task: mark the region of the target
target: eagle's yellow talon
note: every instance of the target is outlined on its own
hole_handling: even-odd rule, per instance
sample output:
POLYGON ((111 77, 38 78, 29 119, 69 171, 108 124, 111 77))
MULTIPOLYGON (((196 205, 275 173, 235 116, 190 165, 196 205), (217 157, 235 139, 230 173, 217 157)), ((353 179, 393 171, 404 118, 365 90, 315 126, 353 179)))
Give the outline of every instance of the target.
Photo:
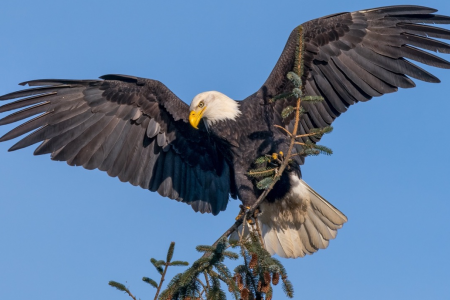
POLYGON ((281 151, 280 150, 279 154, 282 158, 284 155, 285 154, 281 151))
POLYGON ((278 158, 278 154, 277 153, 273 153, 272 155, 272 159, 275 160, 279 159, 278 158))
POLYGON ((241 210, 240 211, 238 215, 235 219, 236 220, 240 219, 246 212, 248 210, 252 207, 248 206, 246 206, 240 205, 241 210))

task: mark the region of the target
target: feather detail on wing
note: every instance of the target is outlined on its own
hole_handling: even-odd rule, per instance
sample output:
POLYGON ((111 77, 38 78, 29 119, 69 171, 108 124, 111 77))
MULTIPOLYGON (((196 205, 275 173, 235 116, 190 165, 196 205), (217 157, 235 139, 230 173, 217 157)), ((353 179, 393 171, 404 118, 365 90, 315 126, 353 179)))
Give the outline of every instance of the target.
POLYGON ((50 154, 53 160, 66 161, 69 165, 105 171, 111 176, 152 191, 156 191, 163 196, 190 204, 195 211, 217 213, 226 209, 230 190, 230 174, 229 167, 204 129, 196 130, 188 124, 189 107, 160 82, 152 80, 122 75, 106 75, 100 80, 38 80, 22 83, 37 87, 19 91, 2 96, 0 100, 19 99, 0 107, 0 113, 20 109, 0 120, 0 126, 32 118, 2 136, 0 142, 11 140, 24 134, 31 133, 11 147, 10 152, 41 142, 35 151, 35 155, 50 154))
MULTIPOLYGON (((450 62, 428 52, 450 53, 450 45, 433 38, 450 40, 450 31, 426 24, 450 24, 450 17, 434 14, 437 10, 421 6, 404 5, 375 8, 348 13, 340 13, 312 20, 303 24, 292 32, 282 53, 272 72, 258 93, 267 104, 274 96, 292 91, 293 86, 286 78, 286 74, 294 69, 298 53, 300 30, 304 37, 303 80, 303 95, 324 97, 324 101, 316 103, 303 103, 305 111, 299 125, 298 134, 308 134, 312 128, 322 128, 329 125, 352 104, 366 101, 383 94, 395 92, 400 88, 410 88, 416 86, 411 78, 434 83, 440 82, 438 78, 410 61, 415 61, 434 67, 450 69, 450 62)), ((286 106, 295 106, 296 99, 278 100, 272 104, 274 122, 292 132, 294 124, 293 114, 284 120, 280 114, 286 106)), ((319 137, 309 137, 314 142, 319 142, 319 137)), ((301 152, 301 145, 295 150, 301 152)))

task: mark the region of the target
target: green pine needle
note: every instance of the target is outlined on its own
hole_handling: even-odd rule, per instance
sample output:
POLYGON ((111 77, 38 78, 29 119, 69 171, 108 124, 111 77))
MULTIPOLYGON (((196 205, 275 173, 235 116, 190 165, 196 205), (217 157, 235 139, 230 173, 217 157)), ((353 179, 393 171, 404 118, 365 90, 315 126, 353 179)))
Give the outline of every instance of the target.
POLYGON ((320 152, 320 154, 330 155, 333 154, 333 151, 329 148, 322 145, 315 145, 314 148, 320 152))
POLYGON ((320 96, 306 96, 302 98, 302 101, 306 101, 314 103, 316 103, 324 100, 324 98, 320 96))
POLYGON ((200 245, 196 247, 196 250, 199 252, 212 252, 216 249, 214 247, 206 245, 200 245))
POLYGON ((289 280, 285 279, 283 279, 282 282, 283 282, 282 286, 283 290, 288 298, 293 298, 294 294, 294 292, 292 284, 289 280))
POLYGON ((160 300, 173 299, 173 297, 172 297, 177 290, 178 290, 180 286, 179 284, 181 277, 182 274, 180 273, 176 275, 175 275, 169 283, 166 289, 160 293, 159 297, 157 298, 160 300))
POLYGON ((171 242, 171 243, 168 250, 167 256, 167 260, 165 260, 169 263, 172 260, 174 251, 175 243, 176 242, 171 242))
POLYGON ((305 107, 301 106, 299 112, 300 115, 306 113, 307 111, 303 108, 305 107))
POLYGON ((328 133, 332 132, 333 128, 334 127, 328 126, 321 128, 314 128, 310 129, 310 134, 314 134, 315 137, 321 138, 324 134, 328 134, 328 133))
POLYGON ((266 293, 266 297, 264 298, 268 299, 271 299, 273 296, 273 290, 271 285, 269 289, 270 290, 266 293))
POLYGON ((301 153, 302 156, 316 156, 320 154, 320 151, 315 149, 307 148, 309 149, 303 149, 303 151, 301 153))
POLYGON ((147 277, 143 277, 142 279, 143 281, 148 283, 155 288, 159 287, 158 286, 158 284, 153 280, 147 277))
POLYGON ((302 89, 296 88, 294 88, 292 92, 293 95, 297 98, 301 98, 303 94, 304 93, 300 90, 302 89))
POLYGON ((267 177, 263 179, 257 183, 257 188, 262 190, 266 189, 271 185, 274 180, 272 177, 267 177))
POLYGON ((254 161, 254 164, 258 165, 261 164, 268 162, 270 162, 270 157, 268 156, 262 156, 258 158, 254 161))
POLYGON ((282 93, 284 94, 280 94, 274 97, 268 102, 273 103, 275 102, 275 101, 288 98, 292 96, 292 93, 282 93))
POLYGON ((294 112, 295 108, 292 106, 286 106, 288 107, 284 108, 281 114, 282 118, 285 119, 294 112))
POLYGON ((211 286, 207 293, 207 299, 222 300, 226 300, 226 295, 224 291, 221 288, 219 279, 215 278, 211 278, 211 286))
POLYGON ((245 274, 247 270, 247 267, 244 265, 237 265, 239 266, 235 267, 234 272, 240 274, 245 274))
POLYGON ((167 263, 163 260, 156 260, 155 258, 151 258, 150 261, 155 267, 160 266, 162 266, 166 264, 167 263))
POLYGON ((253 169, 248 172, 247 175, 251 177, 258 178, 266 177, 275 174, 275 168, 260 168, 258 169, 253 169))
POLYGON ((293 83, 296 88, 301 88, 302 86, 302 82, 300 76, 293 72, 289 72, 287 75, 287 78, 293 83))
POLYGON ((235 260, 239 258, 239 255, 233 252, 229 251, 225 251, 224 250, 223 255, 230 259, 235 260))
POLYGON ((189 264, 188 262, 182 261, 174 261, 170 263, 170 266, 188 266, 189 264))
POLYGON ((119 290, 124 292, 128 292, 128 290, 125 286, 125 285, 122 284, 114 281, 109 281, 109 283, 108 284, 113 287, 114 287, 119 290))
POLYGON ((279 267, 280 273, 280 274, 284 275, 288 274, 286 272, 286 270, 279 260, 275 258, 271 257, 272 262, 279 267))
POLYGON ((331 126, 327 126, 321 129, 324 131, 324 134, 327 134, 332 132, 333 131, 333 127, 331 126))
POLYGON ((152 258, 151 257, 150 261, 154 266, 158 272, 158 273, 162 274, 163 273, 163 269, 162 266, 165 265, 165 261, 161 260, 157 261, 156 259, 152 258))

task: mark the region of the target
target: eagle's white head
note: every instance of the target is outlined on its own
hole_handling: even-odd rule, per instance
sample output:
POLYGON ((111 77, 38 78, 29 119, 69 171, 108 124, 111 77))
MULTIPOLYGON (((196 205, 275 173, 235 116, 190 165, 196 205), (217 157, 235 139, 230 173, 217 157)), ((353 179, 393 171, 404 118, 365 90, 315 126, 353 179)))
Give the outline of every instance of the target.
POLYGON ((233 100, 227 96, 217 91, 210 91, 201 93, 194 97, 190 105, 190 111, 189 122, 194 128, 198 129, 198 124, 203 117, 208 125, 212 125, 217 122, 228 119, 231 120, 235 120, 241 113, 239 109, 239 103, 233 100))

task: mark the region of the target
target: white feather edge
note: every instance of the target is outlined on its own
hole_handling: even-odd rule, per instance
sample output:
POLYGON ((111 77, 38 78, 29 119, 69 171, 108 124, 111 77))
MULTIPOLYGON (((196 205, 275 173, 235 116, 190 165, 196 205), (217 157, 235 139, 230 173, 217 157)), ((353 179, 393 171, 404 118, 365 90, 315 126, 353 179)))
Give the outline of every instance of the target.
MULTIPOLYGON (((261 205, 261 214, 258 219, 266 248, 272 255, 276 254, 281 257, 290 258, 304 257, 307 254, 312 254, 320 249, 328 248, 329 240, 336 238, 337 230, 348 220, 346 216, 322 197, 301 179, 294 175, 290 177, 292 185, 292 189, 285 198, 274 203, 263 202, 261 205)), ((230 241, 239 240, 239 236, 235 231, 230 237, 230 241)), ((246 224, 243 236, 247 236, 251 228, 246 224)), ((238 230, 242 233, 242 224, 238 230)))

